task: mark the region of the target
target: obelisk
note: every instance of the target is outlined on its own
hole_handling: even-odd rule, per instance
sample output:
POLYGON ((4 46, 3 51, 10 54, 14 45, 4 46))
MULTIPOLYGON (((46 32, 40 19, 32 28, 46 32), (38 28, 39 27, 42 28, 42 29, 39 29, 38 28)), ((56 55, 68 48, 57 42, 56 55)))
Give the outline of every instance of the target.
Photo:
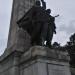
POLYGON ((11 49, 11 48, 14 48, 15 50, 18 50, 19 49, 20 50, 20 49, 22 50, 25 49, 27 46, 24 48, 24 45, 29 45, 28 43, 31 42, 29 41, 29 37, 27 36, 26 32, 23 31, 24 31, 18 28, 17 22, 20 18, 23 17, 24 14, 34 5, 35 2, 35 0, 13 0, 12 14, 11 15, 10 29, 9 29, 8 43, 7 43, 7 49, 11 49), (26 38, 28 38, 26 39, 26 38), (28 39, 28 40, 27 40, 28 39))

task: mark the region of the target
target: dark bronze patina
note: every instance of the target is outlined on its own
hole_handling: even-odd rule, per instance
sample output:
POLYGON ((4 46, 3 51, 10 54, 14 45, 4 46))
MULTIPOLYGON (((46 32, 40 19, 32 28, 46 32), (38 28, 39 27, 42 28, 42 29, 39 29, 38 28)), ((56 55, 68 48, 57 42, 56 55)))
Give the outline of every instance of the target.
POLYGON ((31 44, 34 45, 43 45, 41 46, 45 45, 49 47, 51 46, 52 36, 53 38, 53 33, 56 33, 55 19, 56 18, 50 15, 51 11, 50 9, 46 9, 46 2, 45 4, 44 0, 41 0, 42 4, 42 7, 40 1, 36 1, 35 5, 24 15, 21 19, 17 22, 19 27, 27 31, 31 37, 31 44), (46 41, 46 44, 43 43, 46 41))

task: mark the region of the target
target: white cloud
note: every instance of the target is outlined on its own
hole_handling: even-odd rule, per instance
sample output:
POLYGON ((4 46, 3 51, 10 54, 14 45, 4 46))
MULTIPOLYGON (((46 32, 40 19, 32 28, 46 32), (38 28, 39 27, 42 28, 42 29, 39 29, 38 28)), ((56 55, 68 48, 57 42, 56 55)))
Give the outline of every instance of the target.
POLYGON ((0 54, 2 54, 3 53, 5 48, 6 48, 8 36, 9 26, 10 22, 11 8, 12 4, 12 0, 0 0, 0 54))
POLYGON ((7 39, 2 39, 1 37, 0 42, 0 55, 3 54, 4 50, 5 50, 6 46, 7 39))

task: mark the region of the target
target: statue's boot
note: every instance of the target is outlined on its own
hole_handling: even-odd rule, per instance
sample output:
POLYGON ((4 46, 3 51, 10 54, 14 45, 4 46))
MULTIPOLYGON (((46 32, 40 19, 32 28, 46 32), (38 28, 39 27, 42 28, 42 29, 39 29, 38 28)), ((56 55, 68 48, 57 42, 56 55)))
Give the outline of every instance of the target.
POLYGON ((46 45, 47 47, 51 48, 51 42, 47 42, 46 45))

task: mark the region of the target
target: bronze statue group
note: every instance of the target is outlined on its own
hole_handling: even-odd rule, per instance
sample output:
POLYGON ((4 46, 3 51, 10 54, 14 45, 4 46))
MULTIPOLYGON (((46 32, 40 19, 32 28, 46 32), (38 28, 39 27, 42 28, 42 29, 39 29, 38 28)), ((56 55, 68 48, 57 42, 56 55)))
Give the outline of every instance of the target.
POLYGON ((31 10, 26 13, 28 14, 28 12, 31 14, 27 17, 26 18, 24 21, 24 23, 23 21, 21 25, 18 26, 21 27, 25 30, 27 30, 28 34, 29 33, 31 37, 31 44, 34 45, 39 45, 44 46, 51 47, 51 43, 53 36, 54 32, 56 34, 55 18, 56 17, 51 16, 50 13, 51 15, 51 10, 50 9, 46 9, 46 2, 43 1, 45 0, 41 0, 41 3, 40 1, 36 1, 34 6, 30 9, 31 10))
POLYGON ((34 29, 33 33, 34 37, 32 39, 32 44, 42 45, 45 45, 49 47, 51 46, 52 36, 53 38, 53 33, 57 34, 56 33, 56 29, 55 22, 55 17, 54 17, 50 15, 51 11, 50 9, 46 9, 46 3, 42 0, 41 0, 41 4, 40 1, 36 1, 35 7, 36 9, 34 12, 33 17, 37 17, 32 21, 34 21, 36 22, 32 25, 36 24, 35 25, 34 27, 36 27, 32 29, 34 29), (41 5, 42 2, 42 7, 41 5), (36 40, 36 38, 37 38, 37 39, 36 40), (46 40, 46 43, 45 42, 46 40), (45 44, 44 44, 44 43, 45 43, 45 44))

